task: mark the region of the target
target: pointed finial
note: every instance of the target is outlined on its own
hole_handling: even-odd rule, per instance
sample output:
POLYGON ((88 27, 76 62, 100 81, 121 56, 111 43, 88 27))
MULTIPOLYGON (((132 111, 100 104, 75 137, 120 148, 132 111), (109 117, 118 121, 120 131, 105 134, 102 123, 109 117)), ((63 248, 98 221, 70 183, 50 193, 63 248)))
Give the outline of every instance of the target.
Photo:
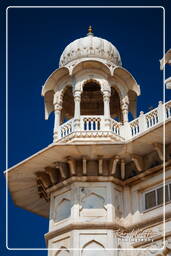
POLYGON ((88 32, 91 33, 92 33, 92 26, 90 25, 88 29, 88 32))
POLYGON ((88 29, 88 34, 86 35, 93 35, 93 32, 91 24, 88 29))

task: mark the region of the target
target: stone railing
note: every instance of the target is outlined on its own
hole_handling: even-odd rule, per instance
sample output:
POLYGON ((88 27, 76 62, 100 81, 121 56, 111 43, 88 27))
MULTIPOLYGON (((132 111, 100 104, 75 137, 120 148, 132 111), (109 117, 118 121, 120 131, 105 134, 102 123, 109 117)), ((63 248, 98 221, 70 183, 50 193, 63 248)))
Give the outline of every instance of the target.
POLYGON ((84 131, 98 131, 103 130, 104 124, 104 116, 81 116, 81 120, 80 118, 81 124, 80 123, 81 127, 81 130, 84 131))
POLYGON ((158 125, 159 119, 159 115, 157 109, 155 109, 146 114, 145 115, 147 128, 150 128, 156 125, 157 123, 158 125))
POLYGON ((112 119, 108 120, 106 120, 110 123, 110 127, 109 129, 106 125, 106 121, 104 116, 80 116, 80 121, 79 128, 75 129, 74 124, 74 118, 61 125, 59 128, 59 132, 58 134, 59 140, 69 135, 74 132, 96 132, 96 134, 100 133, 101 132, 109 132, 116 135, 120 136, 122 139, 127 140, 131 139, 147 131, 160 124, 165 120, 167 121, 171 116, 171 101, 169 101, 164 104, 163 105, 160 101, 158 107, 152 110, 145 114, 141 111, 139 117, 128 123, 124 124, 124 125, 112 119))
POLYGON ((72 119, 62 124, 59 128, 59 139, 63 138, 67 136, 72 133, 74 129, 73 128, 73 120, 75 119, 72 119))
POLYGON ((121 129, 122 124, 118 122, 113 119, 111 119, 111 128, 112 132, 118 135, 120 135, 121 131, 120 129, 121 129))
POLYGON ((142 112, 140 112, 140 116, 134 120, 130 122, 129 121, 130 131, 130 136, 128 137, 133 137, 154 127, 159 124, 160 124, 165 120, 169 119, 171 116, 171 101, 169 101, 164 104, 163 105, 160 101, 158 107, 145 114, 142 112))
POLYGON ((138 134, 140 130, 139 123, 139 118, 136 119, 129 123, 130 125, 131 135, 133 138, 133 136, 138 134))

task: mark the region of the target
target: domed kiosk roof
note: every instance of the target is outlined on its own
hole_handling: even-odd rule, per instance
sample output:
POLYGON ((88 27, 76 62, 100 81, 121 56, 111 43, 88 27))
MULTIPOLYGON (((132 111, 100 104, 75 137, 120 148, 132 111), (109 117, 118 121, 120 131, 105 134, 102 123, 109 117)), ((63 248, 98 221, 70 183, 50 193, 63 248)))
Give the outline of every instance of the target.
POLYGON ((109 64, 113 64, 117 66, 121 66, 121 60, 120 55, 118 51, 114 45, 108 41, 99 37, 95 37, 90 26, 88 30, 88 32, 87 36, 73 41, 65 48, 60 58, 59 66, 61 67, 70 64, 75 64, 80 62, 80 61, 92 59, 101 61, 104 63, 109 64))

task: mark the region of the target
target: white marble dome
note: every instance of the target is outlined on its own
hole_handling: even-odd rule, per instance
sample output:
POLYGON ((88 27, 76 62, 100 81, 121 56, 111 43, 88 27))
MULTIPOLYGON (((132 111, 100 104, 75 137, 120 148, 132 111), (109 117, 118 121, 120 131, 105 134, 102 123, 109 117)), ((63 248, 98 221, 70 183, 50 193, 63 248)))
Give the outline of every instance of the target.
POLYGON ((60 58, 59 67, 75 64, 85 60, 91 60, 89 59, 96 60, 104 62, 103 63, 112 65, 121 66, 121 60, 120 55, 117 49, 113 44, 106 40, 98 37, 94 36, 92 32, 89 32, 86 37, 85 37, 75 40, 68 45, 64 50, 60 58))

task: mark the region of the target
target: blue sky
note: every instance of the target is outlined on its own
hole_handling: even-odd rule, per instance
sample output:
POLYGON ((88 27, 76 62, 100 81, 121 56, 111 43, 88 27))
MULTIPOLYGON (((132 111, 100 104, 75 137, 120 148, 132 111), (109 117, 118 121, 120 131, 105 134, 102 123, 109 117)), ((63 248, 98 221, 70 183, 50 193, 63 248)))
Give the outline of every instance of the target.
MULTIPOLYGON (((162 36, 163 32, 163 9, 158 9, 133 8, 115 9, 84 8, 78 9, 73 8, 61 9, 53 8, 49 9, 21 8, 10 8, 8 14, 9 28, 8 33, 9 37, 8 44, 9 44, 8 75, 9 82, 8 87, 9 128, 8 139, 9 167, 19 162, 47 146, 52 142, 53 122, 53 114, 48 121, 44 121, 44 104, 41 95, 41 88, 47 78, 58 66, 60 56, 65 47, 72 41, 86 35, 88 26, 92 24, 94 34, 108 40, 116 46, 120 53, 123 65, 134 76, 141 88, 141 95, 138 99, 138 114, 141 110, 147 112, 150 107, 157 107, 158 101, 163 99, 162 91, 163 87, 162 78, 162 73, 159 67, 159 60, 162 56, 163 46, 162 36)), ((44 235, 48 230, 48 220, 19 208, 14 205, 9 195, 9 247, 28 247, 33 248, 40 247, 45 247, 44 235)), ((133 5, 138 2, 139 5, 162 5, 166 7, 166 49, 171 48, 171 40, 169 32, 171 25, 168 14, 171 10, 167 0, 163 1, 140 1, 134 1, 94 1, 94 5, 133 5)), ((4 1, 0 7, 3 29, 1 35, 3 44, 2 53, 4 63, 2 65, 0 77, 3 78, 2 97, 3 120, 5 120, 5 110, 4 106, 5 100, 5 77, 4 73, 5 57, 5 7, 11 5, 28 5, 32 5, 33 1, 4 1)), ((21 256, 47 255, 47 252, 37 251, 27 251, 23 252, 15 251, 6 251, 4 243, 1 247, 5 255, 23 255, 21 256)), ((41 5, 60 5, 65 3, 58 1, 34 1, 34 4, 41 5)), ((1 182, 4 210, 5 208, 5 180, 2 174, 1 182)), ((166 100, 170 99, 171 91, 167 91, 166 100)), ((87 1, 81 1, 81 5, 86 5, 91 4, 87 1)), ((171 70, 169 66, 167 69, 167 77, 171 74, 171 70)), ((3 239, 5 239, 5 225, 3 225, 3 239)), ((72 3, 68 1, 64 4, 69 5, 72 3)), ((5 210, 1 215, 5 218, 5 210)), ((4 166, 2 170, 6 169, 4 160, 4 166)), ((3 219, 3 224, 5 224, 5 219, 3 219)))

